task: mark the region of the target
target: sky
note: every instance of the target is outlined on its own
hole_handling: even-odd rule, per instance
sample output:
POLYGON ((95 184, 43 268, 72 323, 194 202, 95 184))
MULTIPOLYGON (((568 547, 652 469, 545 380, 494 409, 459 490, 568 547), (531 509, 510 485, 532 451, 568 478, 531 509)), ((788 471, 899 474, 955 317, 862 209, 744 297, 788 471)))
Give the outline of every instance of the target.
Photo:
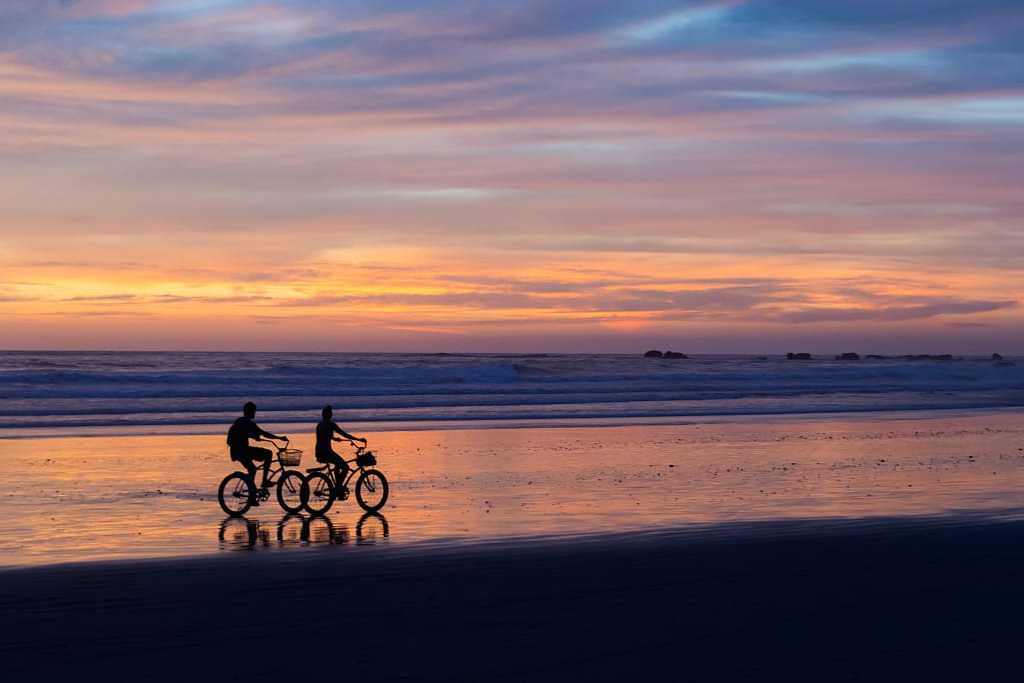
POLYGON ((639 352, 651 347, 694 352, 1023 352, 1024 308, 1024 5, 1017 0, 578 0, 472 1, 2 0, 0 18, 0 349, 140 349, 639 352))

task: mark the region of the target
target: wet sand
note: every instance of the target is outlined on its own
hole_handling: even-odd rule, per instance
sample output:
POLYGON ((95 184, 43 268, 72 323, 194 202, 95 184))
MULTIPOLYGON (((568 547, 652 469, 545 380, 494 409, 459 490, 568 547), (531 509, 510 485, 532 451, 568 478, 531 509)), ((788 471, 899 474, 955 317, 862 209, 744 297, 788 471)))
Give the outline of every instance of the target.
MULTIPOLYGON (((221 435, 145 436, 1 440, 0 472, 6 484, 0 494, 0 566, 43 565, 73 561, 190 556, 231 552, 369 552, 386 545, 442 545, 713 526, 724 523, 786 519, 857 519, 985 513, 996 517, 1019 517, 1024 499, 1024 415, 1019 410, 968 415, 944 413, 828 416, 693 424, 590 428, 492 429, 368 433, 393 487, 382 518, 363 519, 354 501, 336 506, 325 521, 285 516, 275 502, 254 509, 245 520, 227 520, 215 501, 216 484, 231 468, 221 435)), ((309 459, 309 434, 293 433, 309 459)))
POLYGON ((785 521, 722 525, 701 534, 668 531, 555 540, 422 548, 393 546, 366 553, 234 553, 216 557, 109 562, 8 570, 0 573, 0 648, 6 681, 55 680, 59 677, 112 680, 277 680, 316 679, 460 681, 668 680, 857 681, 1012 680, 1020 675, 1018 623, 1024 610, 1022 522, 994 522, 965 516, 852 521, 785 521))

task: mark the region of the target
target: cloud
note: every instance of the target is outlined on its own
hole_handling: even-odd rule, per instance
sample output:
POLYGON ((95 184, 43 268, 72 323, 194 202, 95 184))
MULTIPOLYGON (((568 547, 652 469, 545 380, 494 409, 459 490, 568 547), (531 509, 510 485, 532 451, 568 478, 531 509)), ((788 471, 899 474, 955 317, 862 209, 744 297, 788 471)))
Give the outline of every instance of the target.
MULTIPOLYGON (((240 309, 322 316, 365 308, 377 323, 394 325, 405 310, 424 329, 431 314, 457 325, 496 326, 530 318, 552 325, 750 324, 820 326, 858 320, 908 324, 940 318, 1018 318, 1024 207, 1018 184, 1024 152, 1024 7, 1008 0, 835 0, 526 0, 510 3, 400 0, 392 3, 218 2, 12 0, 0 4, 0 227, 3 265, 46 292, 35 303, 155 311, 181 317, 240 309)), ((30 305, 22 289, 4 292, 7 309, 30 305)))
POLYGON ((958 329, 982 329, 991 328, 992 325, 985 323, 970 321, 953 321, 946 324, 950 327, 958 329))
POLYGON ((901 306, 883 306, 875 308, 852 309, 838 308, 816 308, 780 314, 774 319, 795 323, 813 323, 859 321, 871 321, 886 322, 916 320, 951 315, 963 315, 996 311, 1016 307, 1018 302, 1009 300, 995 301, 975 301, 937 298, 933 303, 901 306))
POLYGON ((84 302, 91 303, 114 302, 127 302, 134 301, 138 299, 137 295, 131 294, 106 294, 108 295, 84 296, 75 296, 62 299, 61 301, 67 303, 80 303, 84 302))

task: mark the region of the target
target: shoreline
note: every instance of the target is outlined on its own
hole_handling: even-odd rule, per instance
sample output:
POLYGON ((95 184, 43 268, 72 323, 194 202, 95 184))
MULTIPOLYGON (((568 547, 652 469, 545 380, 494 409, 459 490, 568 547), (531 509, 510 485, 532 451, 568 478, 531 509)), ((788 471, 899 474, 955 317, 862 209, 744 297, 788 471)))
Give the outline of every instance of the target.
MULTIPOLYGON (((803 412, 702 414, 634 417, 518 418, 467 420, 463 419, 408 421, 399 420, 355 421, 348 423, 353 430, 372 433, 442 431, 544 429, 572 429, 581 428, 686 426, 828 421, 848 417, 852 420, 905 421, 1024 413, 1024 406, 1016 406, 887 409, 881 410, 866 410, 845 409, 829 411, 803 412)), ((59 427, 0 428, 0 440, 27 440, 184 435, 193 436, 220 436, 226 429, 225 424, 204 422, 122 426, 112 425, 59 427), (60 436, 48 435, 42 432, 60 428, 60 436)), ((261 423, 270 430, 312 425, 316 420, 310 419, 287 421, 268 420, 261 423)))
POLYGON ((11 680, 102 672, 109 677, 145 674, 151 680, 227 675, 262 680, 296 673, 323 674, 337 667, 362 680, 618 680, 643 673, 673 680, 954 680, 1017 670, 1015 625, 1024 606, 1022 521, 891 519, 867 526, 839 522, 759 522, 715 536, 661 534, 552 541, 511 546, 436 548, 418 553, 399 548, 355 554, 258 554, 86 564, 5 571, 0 586, 0 648, 11 680))

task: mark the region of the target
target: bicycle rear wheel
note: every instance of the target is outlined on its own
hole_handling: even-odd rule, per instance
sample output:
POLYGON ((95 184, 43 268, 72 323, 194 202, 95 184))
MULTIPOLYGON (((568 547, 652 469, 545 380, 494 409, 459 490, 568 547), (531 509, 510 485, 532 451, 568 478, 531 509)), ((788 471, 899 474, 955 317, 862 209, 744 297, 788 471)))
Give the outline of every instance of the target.
POLYGON ((278 502, 285 511, 291 513, 295 513, 300 512, 303 508, 303 493, 306 479, 301 472, 295 470, 291 470, 284 473, 277 485, 277 494, 278 502))
POLYGON ((218 500, 221 507, 229 516, 240 516, 245 514, 253 505, 256 491, 252 481, 247 473, 239 472, 234 472, 225 477, 218 488, 218 500))
POLYGON ((389 493, 389 488, 387 480, 382 472, 374 469, 368 469, 363 472, 359 478, 355 487, 357 500, 360 506, 368 512, 374 512, 383 507, 387 500, 389 493))
POLYGON ((323 472, 315 472, 307 476, 303 503, 307 511, 313 515, 323 515, 329 510, 335 499, 335 492, 333 484, 329 476, 323 472))

